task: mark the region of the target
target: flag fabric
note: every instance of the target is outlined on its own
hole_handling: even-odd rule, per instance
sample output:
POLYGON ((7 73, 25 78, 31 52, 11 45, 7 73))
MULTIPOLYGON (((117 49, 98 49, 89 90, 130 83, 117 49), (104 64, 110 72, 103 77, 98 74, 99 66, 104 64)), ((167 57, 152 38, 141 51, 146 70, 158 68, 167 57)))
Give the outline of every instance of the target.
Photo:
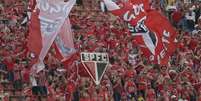
POLYGON ((63 62, 64 61, 68 59, 69 59, 70 56, 76 52, 75 47, 74 49, 73 34, 71 30, 71 26, 69 18, 67 18, 64 23, 64 24, 61 29, 59 34, 58 35, 55 40, 55 43, 56 47, 55 47, 57 51, 56 51, 57 53, 56 58, 63 62))
POLYGON ((151 9, 148 3, 148 1, 144 0, 134 0, 130 2, 126 2, 122 3, 122 6, 124 7, 119 8, 121 7, 114 2, 110 0, 104 0, 105 3, 107 8, 108 8, 109 12, 110 10, 112 14, 116 16, 118 16, 125 21, 128 22, 133 25, 136 25, 137 21, 139 20, 146 15, 146 11, 150 10, 151 9))
POLYGON ((34 10, 36 5, 36 0, 29 0, 28 5, 28 12, 30 12, 34 10))
POLYGON ((102 12, 106 12, 106 8, 105 7, 104 2, 101 1, 100 3, 100 7, 102 12))
POLYGON ((27 46, 30 51, 36 56, 33 57, 38 58, 38 54, 39 55, 42 48, 42 39, 40 27, 39 12, 38 8, 37 10, 35 10, 33 11, 31 16, 29 28, 28 41, 27 46))
POLYGON ((27 17, 25 17, 23 21, 22 20, 21 24, 24 24, 28 22, 29 19, 30 21, 31 17, 31 12, 35 9, 36 1, 37 0, 29 0, 27 10, 27 17))
MULTIPOLYGON (((31 22, 33 20, 36 20, 36 22, 34 21, 30 25, 30 29, 28 41, 28 46, 30 51, 36 56, 37 61, 38 62, 33 65, 32 71, 39 72, 39 71, 44 69, 45 66, 44 65, 43 61, 47 53, 57 36, 58 36, 59 32, 61 32, 61 36, 65 33, 59 30, 69 28, 70 25, 64 28, 61 27, 64 25, 65 25, 65 20, 69 21, 67 17, 68 17, 69 13, 76 1, 77 0, 70 0, 67 2, 62 1, 58 0, 36 0, 36 3, 35 10, 34 9, 31 16, 32 16, 31 22), (37 12, 38 11, 40 13, 34 13, 35 11, 37 12)), ((69 22, 66 23, 69 24, 69 22)))
POLYGON ((144 10, 144 6, 143 4, 139 4, 138 6, 138 4, 134 5, 131 3, 125 3, 124 2, 123 7, 124 8, 112 11, 112 14, 117 15, 121 16, 119 17, 121 18, 125 21, 133 25, 136 25, 137 21, 139 20, 146 15, 145 8, 144 10))
POLYGON ((130 32, 134 37, 134 41, 140 48, 144 56, 147 57, 148 61, 149 61, 155 64, 167 65, 169 57, 174 51, 175 47, 175 43, 176 33, 175 29, 172 27, 168 20, 157 11, 151 9, 149 5, 149 2, 145 0, 139 0, 141 1, 135 0, 131 1, 131 3, 129 2, 123 4, 123 8, 121 5, 121 8, 114 2, 110 0, 104 0, 104 2, 109 11, 113 14, 120 17, 122 19, 127 22, 130 32))
POLYGON ((176 39, 176 35, 177 35, 176 31, 171 25, 168 20, 159 13, 160 12, 154 11, 150 11, 147 15, 145 20, 143 23, 139 23, 143 25, 138 25, 134 28, 139 30, 135 30, 133 34, 134 34, 138 37, 133 37, 135 38, 133 39, 138 38, 138 40, 136 40, 140 46, 141 50, 148 59, 150 61, 153 63, 158 64, 165 65, 168 63, 169 57, 170 56, 171 56, 175 49, 176 45, 175 41, 176 39), (140 35, 142 38, 143 39, 139 39, 139 38, 140 35), (161 26, 162 25, 164 26, 161 26))
POLYGON ((134 39, 135 40, 134 42, 140 46, 141 50, 144 54, 152 63, 164 65, 165 64, 167 64, 169 57, 174 51, 175 47, 175 39, 177 34, 175 30, 171 25, 168 20, 157 11, 153 10, 148 12, 147 12, 146 16, 137 22, 136 26, 133 27, 133 26, 129 24, 129 29, 132 35, 135 36, 134 39), (160 26, 163 25, 165 26, 160 26))
POLYGON ((154 63, 157 63, 163 65, 167 64, 169 59, 169 56, 171 56, 175 50, 176 44, 176 38, 177 34, 175 29, 174 29, 170 23, 167 18, 165 18, 162 14, 157 11, 153 10, 148 13, 147 18, 145 22, 145 25, 148 29, 150 34, 151 32, 153 35, 148 34, 150 35, 148 36, 152 38, 152 42, 155 43, 155 54, 152 54, 154 58, 154 63), (162 25, 164 26, 161 26, 162 25))
POLYGON ((143 4, 145 11, 147 11, 151 10, 150 0, 129 0, 131 3, 135 5, 138 4, 138 5, 143 4))
POLYGON ((137 22, 136 26, 129 25, 129 28, 131 33, 134 37, 135 42, 137 43, 144 55, 145 56, 146 56, 149 61, 155 64, 166 65, 167 65, 169 58, 169 57, 174 51, 176 47, 176 35, 177 35, 176 31, 171 25, 167 19, 158 12, 153 10, 154 11, 147 12, 146 16, 137 22), (162 25, 164 26, 161 26, 162 25))

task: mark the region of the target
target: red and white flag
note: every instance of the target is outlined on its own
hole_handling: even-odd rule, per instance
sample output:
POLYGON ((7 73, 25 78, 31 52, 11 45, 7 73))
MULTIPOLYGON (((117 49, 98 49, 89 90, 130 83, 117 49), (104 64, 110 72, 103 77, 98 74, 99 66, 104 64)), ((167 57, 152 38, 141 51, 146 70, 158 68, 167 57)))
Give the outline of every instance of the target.
POLYGON ((34 54, 35 59, 38 58, 39 55, 42 48, 42 39, 40 25, 40 20, 38 16, 39 15, 39 11, 38 9, 33 12, 32 13, 29 26, 29 34, 27 40, 28 38, 28 41, 27 46, 30 51, 34 54))
POLYGON ((134 37, 135 42, 137 43, 143 53, 151 63, 165 65, 168 63, 169 57, 173 52, 175 48, 175 44, 176 32, 167 19, 161 15, 161 14, 156 11, 152 10, 148 4, 149 4, 149 2, 145 0, 133 0, 132 3, 127 2, 121 6, 118 5, 114 2, 110 0, 104 0, 105 4, 109 11, 111 11, 114 15, 118 16, 128 23, 128 27, 131 33, 134 37))
POLYGON ((144 19, 143 23, 139 23, 132 29, 138 29, 134 31, 136 33, 131 33, 135 36, 134 39, 136 43, 137 43, 141 50, 144 56, 151 62, 155 64, 166 65, 168 64, 169 57, 172 55, 176 48, 176 36, 177 34, 175 30, 171 25, 166 18, 164 18, 161 14, 156 11, 152 11, 147 14, 146 19, 144 19), (162 25, 164 26, 161 26, 162 25))
POLYGON ((118 5, 114 2, 110 0, 104 0, 104 2, 108 10, 112 12, 111 13, 115 15, 116 16, 118 16, 125 21, 130 23, 132 25, 136 25, 138 21, 139 20, 146 15, 146 11, 150 9, 150 6, 147 4, 146 0, 136 0, 131 2, 133 3, 129 2, 124 2, 119 4, 121 5, 118 5))
MULTIPOLYGON (((36 3, 35 10, 33 10, 31 17, 31 21, 29 29, 30 29, 29 33, 28 44, 29 50, 33 53, 36 58, 36 62, 33 66, 32 71, 34 72, 38 72, 44 69, 45 67, 43 61, 51 46, 55 40, 58 35, 62 41, 64 39, 63 36, 67 36, 63 34, 73 34, 71 33, 64 32, 66 28, 70 29, 70 25, 66 27, 62 27, 63 26, 67 24, 70 24, 68 17, 69 14, 73 6, 76 2, 76 0, 70 0, 67 2, 66 2, 59 0, 36 0, 36 3), (67 20, 67 23, 64 22, 67 20), (62 39, 61 37, 62 35, 62 39)), ((70 44, 63 41, 61 42, 65 42, 62 44, 68 46, 70 44)), ((72 35, 70 35, 69 39, 72 38, 72 35)), ((69 47, 73 48, 73 45, 69 46, 69 47)), ((74 43, 69 43, 72 44, 74 43)))
POLYGON ((141 50, 148 59, 150 61, 153 63, 163 65, 167 65, 169 58, 172 55, 176 48, 176 38, 177 34, 175 29, 172 26, 168 20, 168 19, 163 16, 159 12, 154 10, 155 11, 152 11, 148 12, 145 20, 143 24, 137 26, 142 26, 137 28, 145 31, 146 33, 138 33, 139 36, 141 34, 142 38, 142 40, 139 39, 135 41, 137 41, 141 48, 141 50), (144 47, 141 46, 145 45, 144 46, 144 47))
POLYGON ((74 49, 73 34, 71 28, 70 20, 68 19, 66 19, 63 26, 62 27, 59 34, 58 35, 55 40, 55 43, 54 41, 56 48, 55 46, 56 52, 56 58, 61 61, 63 62, 68 59, 70 58, 70 56, 76 52, 75 47, 74 49))

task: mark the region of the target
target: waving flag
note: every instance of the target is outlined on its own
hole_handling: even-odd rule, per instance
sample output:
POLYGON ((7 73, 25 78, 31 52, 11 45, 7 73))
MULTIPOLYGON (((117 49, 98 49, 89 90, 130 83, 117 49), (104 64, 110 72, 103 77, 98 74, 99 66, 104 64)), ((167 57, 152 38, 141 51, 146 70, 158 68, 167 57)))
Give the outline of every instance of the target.
POLYGON ((148 60, 153 63, 156 64, 166 65, 168 62, 169 56, 173 53, 175 46, 176 31, 174 29, 165 17, 164 17, 159 13, 150 9, 148 1, 144 0, 139 0, 141 1, 136 0, 130 1, 133 3, 128 3, 128 2, 123 4, 123 7, 118 6, 116 3, 110 0, 104 0, 105 4, 109 11, 111 11, 114 15, 118 16, 128 23, 128 27, 131 33, 134 37, 135 42, 141 49, 141 50, 148 60))
POLYGON ((151 9, 150 0, 130 0, 131 3, 135 5, 137 4, 140 5, 138 4, 143 4, 145 11, 149 11, 151 9))
POLYGON ((34 53, 36 58, 37 58, 40 53, 40 52, 42 48, 42 39, 40 27, 40 21, 38 17, 39 13, 39 10, 36 10, 33 12, 32 13, 30 21, 29 30, 28 42, 27 46, 32 53, 34 53))
POLYGON ((167 64, 168 60, 169 60, 169 56, 171 56, 175 50, 176 48, 176 44, 177 40, 176 39, 177 33, 176 31, 172 26, 168 20, 168 19, 163 16, 163 15, 156 11, 153 11, 149 12, 147 21, 147 24, 151 31, 157 34, 157 38, 159 39, 158 44, 159 45, 161 45, 161 49, 157 48, 158 49, 157 52, 158 50, 157 56, 154 57, 157 58, 157 62, 160 64, 164 64, 163 65, 167 64), (150 22, 152 23, 148 24, 150 22))
MULTIPOLYGON (((63 40, 60 36, 64 37, 64 29, 67 28, 69 29, 70 27, 68 26, 63 28, 63 27, 61 26, 66 25, 65 21, 66 19, 68 23, 67 24, 69 24, 68 16, 72 8, 76 1, 77 0, 70 0, 67 2, 62 1, 58 0, 36 0, 36 3, 35 10, 33 10, 32 18, 31 20, 33 23, 30 24, 30 28, 28 41, 28 45, 29 49, 36 57, 37 63, 33 65, 33 71, 38 72, 44 68, 45 67, 43 61, 49 49, 58 35, 59 34, 60 39, 63 40), (36 22, 32 21, 33 20, 37 20, 36 22), (39 13, 36 12, 38 11, 39 13)), ((67 44, 66 42, 62 41, 59 42, 64 44, 63 45, 63 46, 67 44)), ((69 46, 72 48, 73 46, 74 45, 69 46)), ((67 33, 65 33, 65 34, 69 34, 67 33)), ((71 38, 73 37, 68 37, 71 38)), ((62 47, 65 48, 67 47, 62 47)))
POLYGON ((64 24, 61 29, 59 34, 58 35, 55 40, 55 43, 56 47, 55 47, 57 51, 56 51, 58 55, 57 54, 57 59, 58 59, 63 62, 69 58, 70 58, 70 56, 76 52, 75 47, 74 49, 73 34, 71 30, 71 26, 70 21, 68 18, 67 20, 65 20, 64 24))
POLYGON ((144 0, 135 0, 135 3, 133 0, 132 3, 128 2, 122 3, 123 6, 120 10, 120 7, 116 4, 113 2, 109 0, 105 0, 106 5, 111 12, 113 14, 120 17, 121 18, 125 21, 131 23, 129 24, 135 25, 137 22, 139 20, 146 15, 146 10, 150 9, 149 8, 149 7, 144 0))

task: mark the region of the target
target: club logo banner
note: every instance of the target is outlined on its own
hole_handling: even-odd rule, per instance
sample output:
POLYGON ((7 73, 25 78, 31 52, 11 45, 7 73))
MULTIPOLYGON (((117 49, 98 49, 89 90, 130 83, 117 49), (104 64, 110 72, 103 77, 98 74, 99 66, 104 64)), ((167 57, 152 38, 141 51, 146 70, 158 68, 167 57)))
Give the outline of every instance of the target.
POLYGON ((108 66, 109 62, 109 58, 107 53, 92 53, 82 52, 81 55, 81 61, 85 68, 88 73, 95 83, 97 85, 99 85, 102 78, 108 66))

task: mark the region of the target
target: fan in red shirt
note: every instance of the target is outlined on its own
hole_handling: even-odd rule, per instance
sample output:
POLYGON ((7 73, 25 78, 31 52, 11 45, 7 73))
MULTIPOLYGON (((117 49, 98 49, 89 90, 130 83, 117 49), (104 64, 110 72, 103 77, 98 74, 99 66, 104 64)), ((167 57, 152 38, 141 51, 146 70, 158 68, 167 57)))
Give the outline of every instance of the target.
POLYGON ((27 84, 29 83, 30 79, 29 80, 30 75, 30 71, 28 67, 25 67, 22 72, 23 74, 23 82, 27 84))
POLYGON ((172 14, 172 19, 176 26, 177 26, 177 25, 182 18, 183 16, 182 12, 184 11, 182 10, 175 10, 172 14))
POLYGON ((5 59, 3 63, 7 65, 7 71, 13 71, 14 67, 14 63, 12 57, 10 56, 6 59, 5 59))
POLYGON ((66 101, 71 101, 73 96, 72 94, 74 93, 75 89, 75 83, 74 85, 73 81, 69 81, 69 83, 67 85, 67 92, 66 99, 69 99, 66 101))
POLYGON ((135 99, 135 98, 137 95, 137 88, 133 80, 133 78, 128 78, 128 80, 126 80, 124 87, 124 88, 127 93, 127 97, 130 99, 135 99))
POLYGON ((156 101, 156 95, 154 89, 150 88, 149 87, 146 91, 146 101, 156 101))

